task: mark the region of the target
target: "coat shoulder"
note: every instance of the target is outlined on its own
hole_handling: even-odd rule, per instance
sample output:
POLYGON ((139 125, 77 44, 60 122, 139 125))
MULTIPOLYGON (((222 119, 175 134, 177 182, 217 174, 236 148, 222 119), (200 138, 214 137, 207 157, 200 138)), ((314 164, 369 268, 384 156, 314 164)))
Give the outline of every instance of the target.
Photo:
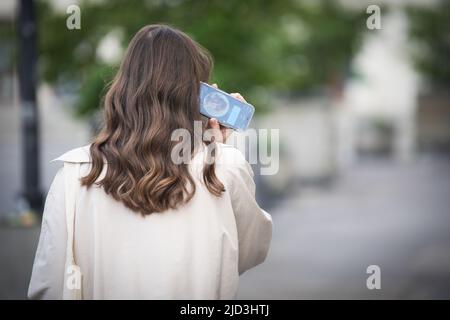
POLYGON ((218 144, 219 148, 218 157, 216 162, 219 168, 223 168, 229 171, 237 171, 246 173, 253 177, 254 175, 253 171, 250 164, 249 164, 244 155, 239 149, 233 146, 225 144, 218 144))
POLYGON ((218 148, 218 152, 217 163, 222 164, 230 166, 239 166, 246 165, 247 162, 244 155, 243 154, 239 149, 231 145, 229 145, 221 143, 217 143, 218 148))

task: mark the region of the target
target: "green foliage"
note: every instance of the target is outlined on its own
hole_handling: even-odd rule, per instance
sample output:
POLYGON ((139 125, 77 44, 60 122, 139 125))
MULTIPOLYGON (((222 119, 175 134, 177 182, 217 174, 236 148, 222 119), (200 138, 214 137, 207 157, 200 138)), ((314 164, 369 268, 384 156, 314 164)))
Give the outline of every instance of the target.
POLYGON ((425 7, 408 7, 408 13, 410 21, 410 36, 419 46, 415 52, 414 57, 417 66, 424 76, 429 80, 431 84, 437 87, 450 87, 450 65, 449 61, 450 57, 450 0, 441 0, 437 5, 429 8, 425 7))
POLYGON ((269 105, 270 91, 305 91, 325 85, 333 85, 333 81, 346 75, 348 64, 357 46, 360 33, 365 30, 365 15, 363 11, 354 12, 342 8, 331 1, 306 2, 295 0, 276 1, 240 0, 213 0, 209 1, 179 0, 163 0, 143 1, 133 0, 85 1, 80 3, 81 13, 81 30, 67 30, 65 23, 67 16, 64 12, 56 13, 46 0, 39 0, 40 72, 43 79, 54 84, 60 84, 78 82, 80 89, 77 109, 79 114, 88 115, 98 108, 104 85, 110 81, 115 66, 106 66, 97 58, 96 51, 100 41, 109 31, 119 29, 123 33, 122 46, 126 47, 131 38, 142 26, 153 23, 167 23, 183 30, 212 52, 215 62, 215 66, 211 82, 217 82, 221 88, 229 92, 241 92, 260 111, 269 105))

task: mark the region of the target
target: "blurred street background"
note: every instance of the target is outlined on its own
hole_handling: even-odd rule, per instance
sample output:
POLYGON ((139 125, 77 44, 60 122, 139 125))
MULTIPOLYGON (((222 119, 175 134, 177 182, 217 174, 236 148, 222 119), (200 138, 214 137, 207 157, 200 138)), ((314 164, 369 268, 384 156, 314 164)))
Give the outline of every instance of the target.
POLYGON ((216 61, 212 80, 227 92, 239 92, 257 108, 252 128, 280 129, 279 170, 275 175, 259 175, 261 165, 255 165, 258 201, 272 215, 274 223, 273 242, 266 262, 242 275, 238 299, 450 299, 450 0, 410 1, 355 0, 213 1, 174 0, 130 1, 2 0, 0 4, 0 243, 0 299, 25 299, 40 228, 39 209, 35 195, 40 192, 44 198, 60 164, 48 162, 72 148, 88 144, 97 127, 103 89, 110 80, 132 35, 145 24, 164 22, 180 28, 210 50, 216 61), (22 65, 35 60, 24 52, 32 42, 19 42, 22 36, 36 31, 36 69, 29 74, 22 65), (381 288, 369 290, 366 284, 367 267, 378 265, 381 271, 381 288), (36 94, 35 114, 24 101, 23 88, 33 88, 36 94), (35 24, 19 19, 22 6, 34 6, 35 24), (37 157, 37 179, 28 171, 33 157, 37 157), (73 15, 80 11, 80 28, 70 28, 73 15), (26 130, 24 123, 31 118, 38 123, 37 130, 26 130), (24 145, 35 138, 38 142, 37 151, 24 145))

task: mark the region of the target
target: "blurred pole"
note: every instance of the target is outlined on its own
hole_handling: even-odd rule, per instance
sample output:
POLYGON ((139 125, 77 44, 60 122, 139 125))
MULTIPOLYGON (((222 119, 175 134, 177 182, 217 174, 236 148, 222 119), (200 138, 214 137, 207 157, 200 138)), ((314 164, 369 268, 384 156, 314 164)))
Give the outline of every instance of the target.
POLYGON ((40 213, 42 208, 42 195, 39 187, 39 170, 38 117, 36 101, 36 30, 37 28, 34 4, 33 0, 20 0, 18 26, 19 43, 20 49, 19 72, 21 115, 22 139, 22 195, 29 208, 40 213))

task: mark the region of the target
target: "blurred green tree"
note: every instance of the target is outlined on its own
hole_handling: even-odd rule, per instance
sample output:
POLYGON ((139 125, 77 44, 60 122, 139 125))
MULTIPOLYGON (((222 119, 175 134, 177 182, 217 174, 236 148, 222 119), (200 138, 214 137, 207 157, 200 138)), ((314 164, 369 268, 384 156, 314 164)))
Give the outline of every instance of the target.
POLYGON ((76 91, 76 110, 79 115, 89 115, 99 108, 104 86, 110 81, 117 67, 116 63, 105 63, 97 54, 99 42, 114 29, 120 34, 121 47, 125 48, 133 35, 144 25, 163 22, 179 28, 187 33, 211 51, 216 63, 211 82, 216 82, 226 91, 243 93, 260 111, 269 105, 270 91, 295 92, 304 92, 320 87, 336 86, 347 76, 349 62, 358 46, 360 35, 365 29, 365 14, 362 10, 354 11, 340 6, 331 0, 309 1, 288 0, 284 1, 232 0, 223 1, 217 0, 206 1, 198 0, 153 0, 141 1, 135 0, 81 1, 81 30, 67 30, 65 22, 68 15, 64 12, 58 12, 45 0, 38 0, 39 21, 40 73, 44 81, 76 91))
POLYGON ((415 62, 418 69, 430 83, 434 88, 448 90, 450 83, 450 0, 441 0, 436 5, 429 7, 408 6, 407 11, 410 22, 410 36, 418 45, 413 53, 415 62))

